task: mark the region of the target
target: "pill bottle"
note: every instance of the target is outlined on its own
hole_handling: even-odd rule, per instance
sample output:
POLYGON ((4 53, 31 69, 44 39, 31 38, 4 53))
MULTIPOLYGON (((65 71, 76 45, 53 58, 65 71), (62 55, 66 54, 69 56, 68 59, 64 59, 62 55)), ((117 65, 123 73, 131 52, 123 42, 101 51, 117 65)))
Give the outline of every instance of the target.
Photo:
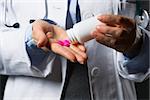
POLYGON ((70 41, 70 42, 75 43, 83 43, 92 39, 93 39, 93 38, 90 33, 91 31, 95 29, 97 25, 103 24, 105 23, 100 22, 97 18, 96 16, 89 18, 85 20, 75 24, 72 29, 67 30, 67 34, 70 41))

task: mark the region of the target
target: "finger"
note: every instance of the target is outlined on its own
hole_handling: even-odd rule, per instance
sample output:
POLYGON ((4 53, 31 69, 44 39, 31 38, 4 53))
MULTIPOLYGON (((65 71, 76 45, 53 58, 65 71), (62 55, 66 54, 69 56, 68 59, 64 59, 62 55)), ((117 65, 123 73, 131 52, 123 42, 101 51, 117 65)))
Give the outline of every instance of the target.
POLYGON ((70 48, 69 47, 65 47, 64 45, 64 48, 73 53, 75 56, 77 60, 80 64, 84 64, 85 60, 82 56, 77 53, 79 52, 76 52, 70 48))
POLYGON ((117 40, 110 37, 104 36, 101 40, 98 38, 96 38, 97 41, 102 44, 109 47, 114 48, 116 47, 115 43, 116 41, 117 40))
POLYGON ((37 43, 37 47, 42 47, 46 46, 47 42, 48 42, 46 37, 45 36, 41 36, 37 43))
POLYGON ((94 31, 93 33, 96 40, 98 42, 104 45, 108 46, 112 48, 113 47, 115 47, 116 39, 113 38, 109 36, 107 36, 101 33, 97 34, 97 31, 94 31))
POLYGON ((55 25, 53 25, 47 22, 47 21, 42 20, 38 20, 35 22, 39 23, 40 26, 39 29, 46 33, 49 32, 53 32, 53 29, 55 25))
POLYGON ((90 33, 93 38, 99 38, 99 39, 103 38, 104 34, 99 31, 96 29, 94 30, 90 33))
POLYGON ((52 41, 53 43, 55 41, 56 42, 55 38, 54 40, 53 38, 53 34, 55 33, 51 32, 47 32, 46 35, 46 36, 48 40, 47 47, 51 48, 50 47, 52 41))
POLYGON ((47 43, 48 41, 46 36, 44 32, 42 31, 36 31, 36 34, 34 31, 32 35, 33 39, 37 41, 37 47, 44 47, 47 43))
MULTIPOLYGON (((110 47, 110 46, 113 47, 109 44, 113 42, 113 41, 111 41, 112 37, 108 36, 104 35, 106 34, 101 33, 96 30, 91 33, 92 35, 96 40, 98 42, 102 44, 110 47)), ((116 41, 114 41, 114 42, 115 42, 116 41)))
POLYGON ((69 52, 71 51, 67 49, 56 43, 51 43, 51 50, 55 53, 60 55, 64 57, 72 62, 76 62, 76 58, 72 52, 69 52))
POLYGON ((86 52, 86 48, 82 45, 78 44, 77 46, 76 44, 77 48, 79 48, 82 52, 86 52))
POLYGON ((98 16, 98 20, 99 20, 104 23, 111 25, 115 25, 116 24, 121 25, 119 24, 126 23, 127 22, 127 18, 122 17, 124 16, 116 15, 100 15, 102 16, 98 16))
POLYGON ((87 56, 85 52, 81 51, 78 47, 74 45, 70 45, 70 48, 76 52, 85 59, 87 59, 87 56))
POLYGON ((53 38, 53 34, 55 33, 52 32, 47 32, 46 34, 47 38, 53 38))
POLYGON ((97 30, 97 34, 102 33, 107 36, 109 37, 118 38, 122 37, 128 32, 123 28, 121 28, 109 26, 98 25, 96 28, 97 30))

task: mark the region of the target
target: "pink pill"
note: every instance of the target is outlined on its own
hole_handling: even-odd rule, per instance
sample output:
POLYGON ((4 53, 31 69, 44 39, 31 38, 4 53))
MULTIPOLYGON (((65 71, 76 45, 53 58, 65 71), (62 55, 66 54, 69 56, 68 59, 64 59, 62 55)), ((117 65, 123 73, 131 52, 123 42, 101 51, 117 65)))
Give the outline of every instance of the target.
POLYGON ((60 46, 65 46, 69 47, 70 45, 70 41, 68 40, 62 40, 64 41, 60 40, 59 39, 58 44, 62 45, 60 46))
POLYGON ((63 41, 64 45, 65 46, 69 47, 70 45, 70 44, 69 40, 65 40, 63 41))
POLYGON ((70 44, 70 41, 68 40, 64 40, 64 42, 70 44))
POLYGON ((60 40, 59 39, 58 44, 61 44, 59 45, 64 46, 64 42, 60 40))
POLYGON ((65 43, 64 42, 64 46, 69 47, 70 45, 71 44, 65 43))

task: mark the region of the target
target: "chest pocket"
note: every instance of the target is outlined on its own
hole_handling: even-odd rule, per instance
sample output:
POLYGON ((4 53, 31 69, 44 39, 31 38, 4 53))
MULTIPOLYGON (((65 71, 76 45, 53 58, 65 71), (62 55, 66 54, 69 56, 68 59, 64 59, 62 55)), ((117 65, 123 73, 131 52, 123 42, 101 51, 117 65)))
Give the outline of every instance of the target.
POLYGON ((20 22, 29 22, 30 19, 40 19, 44 17, 46 13, 45 6, 45 1, 43 0, 31 0, 33 1, 27 0, 14 0, 13 4, 14 10, 16 14, 17 20, 20 22))
POLYGON ((67 0, 48 0, 48 18, 54 21, 59 25, 62 27, 65 27, 66 16, 67 8, 67 0))
POLYGON ((79 0, 79 3, 81 12, 81 16, 82 20, 89 18, 93 16, 99 15, 102 14, 112 14, 113 13, 112 9, 113 11, 113 6, 111 1, 113 0, 87 0, 89 1, 85 0, 79 0))

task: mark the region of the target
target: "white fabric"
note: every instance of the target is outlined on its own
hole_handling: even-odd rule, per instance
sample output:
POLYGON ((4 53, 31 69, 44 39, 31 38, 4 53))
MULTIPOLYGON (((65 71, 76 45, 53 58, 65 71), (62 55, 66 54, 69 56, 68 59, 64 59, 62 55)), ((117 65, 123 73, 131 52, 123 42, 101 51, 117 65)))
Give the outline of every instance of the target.
MULTIPOLYGON (((9 77, 8 81, 7 82, 5 91, 4 100, 60 100, 61 94, 63 87, 65 79, 66 69, 66 67, 63 67, 63 71, 62 69, 63 74, 62 78, 62 82, 59 82, 48 79, 49 78, 45 79, 32 77, 20 76, 13 76, 9 77)), ((61 58, 62 64, 64 66, 66 66, 66 60, 63 58, 61 58)))
MULTIPOLYGON (((93 40, 86 43, 87 51, 89 59, 88 60, 88 67, 90 87, 91 94, 92 100, 108 100, 112 99, 125 100, 129 99, 132 100, 136 100, 136 96, 133 83, 131 81, 121 77, 119 74, 118 69, 117 52, 112 49, 98 43, 94 40, 93 40), (95 73, 95 66, 98 69, 95 73)), ((0 32, 0 48, 2 63, 5 65, 2 74, 20 74, 25 75, 27 74, 31 76, 33 75, 39 76, 39 74, 33 72, 30 68, 30 62, 27 54, 25 50, 24 39, 24 34, 26 29, 27 28, 23 26, 28 26, 27 22, 28 23, 30 19, 42 19, 45 15, 45 9, 43 0, 12 0, 15 13, 16 13, 17 21, 20 22, 21 28, 19 29, 2 29, 0 32), (20 70, 21 65, 24 69, 20 70), (20 64, 20 65, 17 65, 16 62, 20 64)), ((9 77, 6 87, 5 95, 4 96, 4 100, 59 100, 62 92, 63 86, 65 80, 66 70, 66 61, 62 57, 61 61, 62 75, 62 82, 57 82, 53 80, 32 77, 18 76, 13 76, 9 77)), ((112 3, 117 2, 113 0, 79 0, 79 4, 81 12, 81 19, 84 20, 92 16, 95 16, 101 14, 113 14, 112 8, 113 9, 112 3)), ((48 18, 54 21, 59 25, 63 27, 65 26, 66 17, 67 9, 67 0, 48 0, 48 18)))

